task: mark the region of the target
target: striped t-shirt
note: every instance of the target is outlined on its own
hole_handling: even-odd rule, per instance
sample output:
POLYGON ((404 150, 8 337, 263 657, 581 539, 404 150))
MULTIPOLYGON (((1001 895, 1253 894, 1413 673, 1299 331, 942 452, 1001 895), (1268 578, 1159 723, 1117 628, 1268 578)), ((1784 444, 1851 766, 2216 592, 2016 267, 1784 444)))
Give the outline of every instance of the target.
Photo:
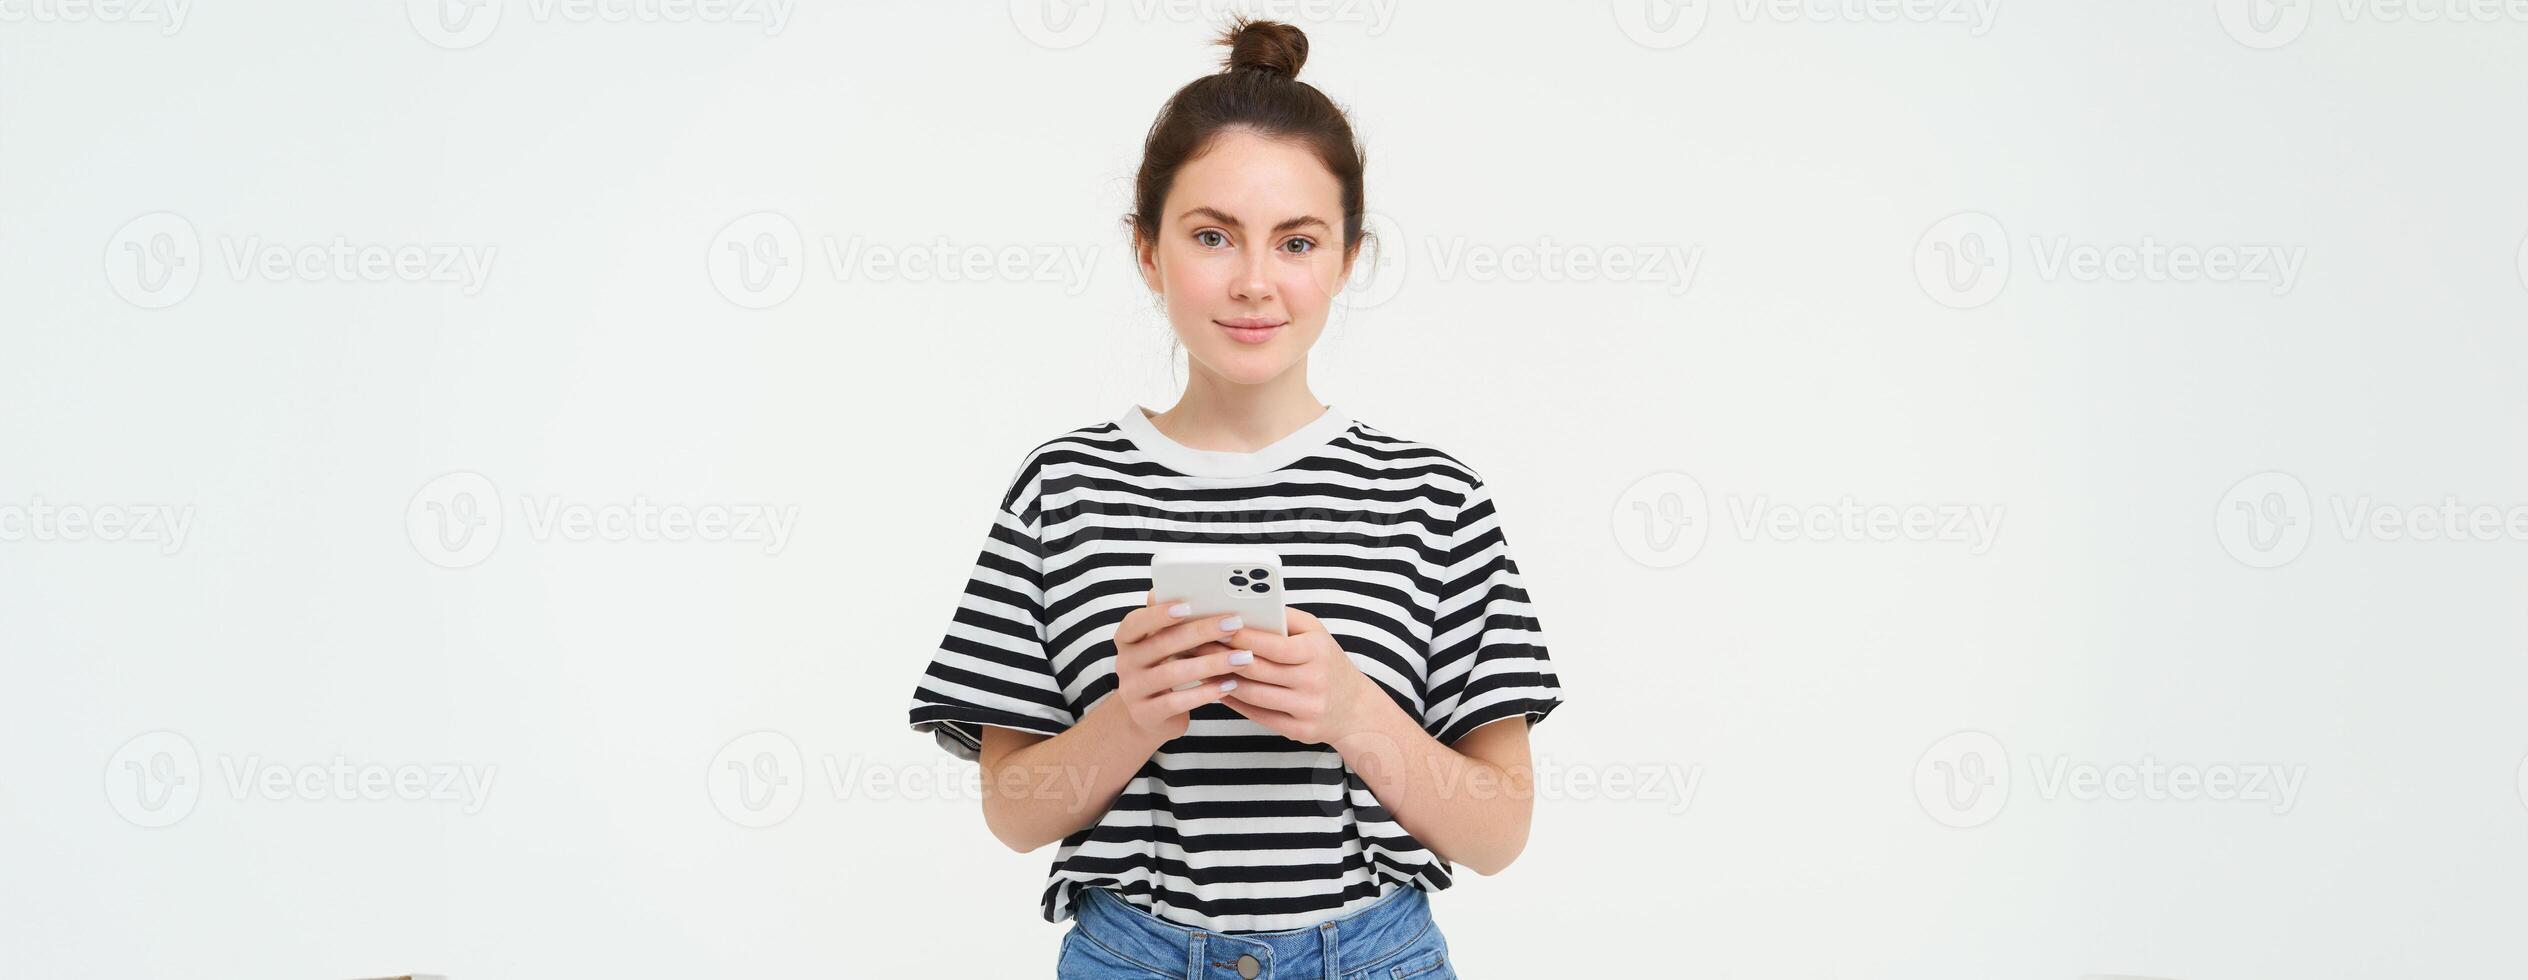
MULTIPOLYGON (((960 759, 977 759, 983 724, 1059 735, 1115 689, 1113 636, 1124 614, 1146 603, 1152 552, 1177 544, 1229 544, 1274 550, 1282 562, 1286 602, 1319 618, 1357 666, 1446 745, 1485 723, 1523 715, 1533 726, 1561 702, 1559 683, 1487 488, 1476 471, 1434 447, 1391 437, 1330 407, 1313 423, 1252 454, 1196 450, 1168 439, 1136 404, 1116 421, 1071 430, 1030 450, 1007 488, 950 626, 913 695, 910 723, 960 759)), ((1403 829, 1329 745, 1293 741, 1215 701, 1192 710, 1188 731, 1154 753, 1095 824, 1061 840, 1040 902, 1047 922, 1070 919, 1086 887, 1099 887, 1164 920, 1219 933, 1287 930, 1342 916, 1400 887, 1448 888, 1454 867, 1403 829)))

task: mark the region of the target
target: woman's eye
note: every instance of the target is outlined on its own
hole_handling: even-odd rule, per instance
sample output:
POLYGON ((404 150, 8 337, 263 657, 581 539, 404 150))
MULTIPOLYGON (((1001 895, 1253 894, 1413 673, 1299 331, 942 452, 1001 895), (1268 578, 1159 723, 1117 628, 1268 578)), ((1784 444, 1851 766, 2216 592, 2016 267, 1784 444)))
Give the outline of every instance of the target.
POLYGON ((1294 246, 1303 246, 1292 250, 1293 254, 1306 254, 1314 249, 1315 243, 1310 240, 1302 238, 1294 238, 1285 243, 1285 247, 1294 246))
POLYGON ((1197 241, 1208 247, 1217 247, 1226 243, 1225 235, 1216 230, 1207 229, 1196 233, 1197 241))

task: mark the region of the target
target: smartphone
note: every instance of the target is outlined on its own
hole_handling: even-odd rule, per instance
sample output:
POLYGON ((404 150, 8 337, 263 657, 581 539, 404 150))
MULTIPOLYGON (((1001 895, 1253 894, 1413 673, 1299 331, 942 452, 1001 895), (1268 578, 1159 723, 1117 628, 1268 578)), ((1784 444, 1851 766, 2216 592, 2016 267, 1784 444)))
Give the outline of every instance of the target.
MULTIPOLYGON (((1239 615, 1246 627, 1286 636, 1283 570, 1276 554, 1262 549, 1221 545, 1168 547, 1154 553, 1150 566, 1150 579, 1158 599, 1164 603, 1180 601, 1191 605, 1190 619, 1229 613, 1239 615)), ((1189 690, 1205 682, 1197 680, 1178 685, 1175 690, 1189 690)))

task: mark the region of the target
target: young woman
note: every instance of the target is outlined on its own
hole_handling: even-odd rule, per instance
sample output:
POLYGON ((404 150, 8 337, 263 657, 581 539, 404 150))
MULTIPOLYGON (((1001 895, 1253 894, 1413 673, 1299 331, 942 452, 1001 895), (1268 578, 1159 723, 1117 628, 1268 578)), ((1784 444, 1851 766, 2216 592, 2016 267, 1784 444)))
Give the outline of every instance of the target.
POLYGON ((1147 139, 1129 223, 1140 270, 1189 355, 1187 390, 1165 413, 1131 405, 1118 420, 1074 429, 1033 448, 1015 471, 949 631, 913 695, 911 726, 983 768, 987 826, 1020 853, 1059 842, 1041 907, 1048 922, 1075 919, 1058 960, 1061 977, 1454 977, 1424 894, 1450 886, 1456 864, 1496 874, 1523 849, 1531 816, 1528 731, 1562 700, 1558 680, 1483 479, 1456 457, 1355 421, 1310 393, 1306 360, 1362 243, 1362 159, 1343 111, 1296 75, 1307 54, 1305 35, 1285 23, 1239 21, 1226 33, 1227 69, 1183 86, 1163 108, 1147 139), (1200 617, 1150 588, 1150 554, 1186 542, 1269 548, 1282 560, 1288 637, 1249 628, 1231 616, 1200 617))

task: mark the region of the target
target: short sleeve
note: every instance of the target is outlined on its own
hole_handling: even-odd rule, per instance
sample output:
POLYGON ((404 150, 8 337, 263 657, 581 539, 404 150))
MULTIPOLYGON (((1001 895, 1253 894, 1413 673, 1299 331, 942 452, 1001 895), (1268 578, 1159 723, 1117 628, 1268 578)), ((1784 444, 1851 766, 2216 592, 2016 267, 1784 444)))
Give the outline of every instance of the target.
POLYGON ((1475 477, 1450 527, 1448 561, 1442 572, 1427 684, 1425 729, 1443 744, 1453 744, 1466 734, 1490 722, 1523 715, 1531 726, 1541 722, 1562 700, 1561 686, 1552 666, 1541 627, 1512 556, 1493 501, 1480 477, 1475 477))
POLYGON ((913 730, 930 733, 941 747, 962 760, 978 760, 983 724, 1052 735, 1068 730, 1077 720, 1061 691, 1048 654, 1043 632, 1043 556, 1039 524, 1019 514, 1039 514, 1015 489, 1000 505, 946 632, 914 691, 909 718, 913 730))

